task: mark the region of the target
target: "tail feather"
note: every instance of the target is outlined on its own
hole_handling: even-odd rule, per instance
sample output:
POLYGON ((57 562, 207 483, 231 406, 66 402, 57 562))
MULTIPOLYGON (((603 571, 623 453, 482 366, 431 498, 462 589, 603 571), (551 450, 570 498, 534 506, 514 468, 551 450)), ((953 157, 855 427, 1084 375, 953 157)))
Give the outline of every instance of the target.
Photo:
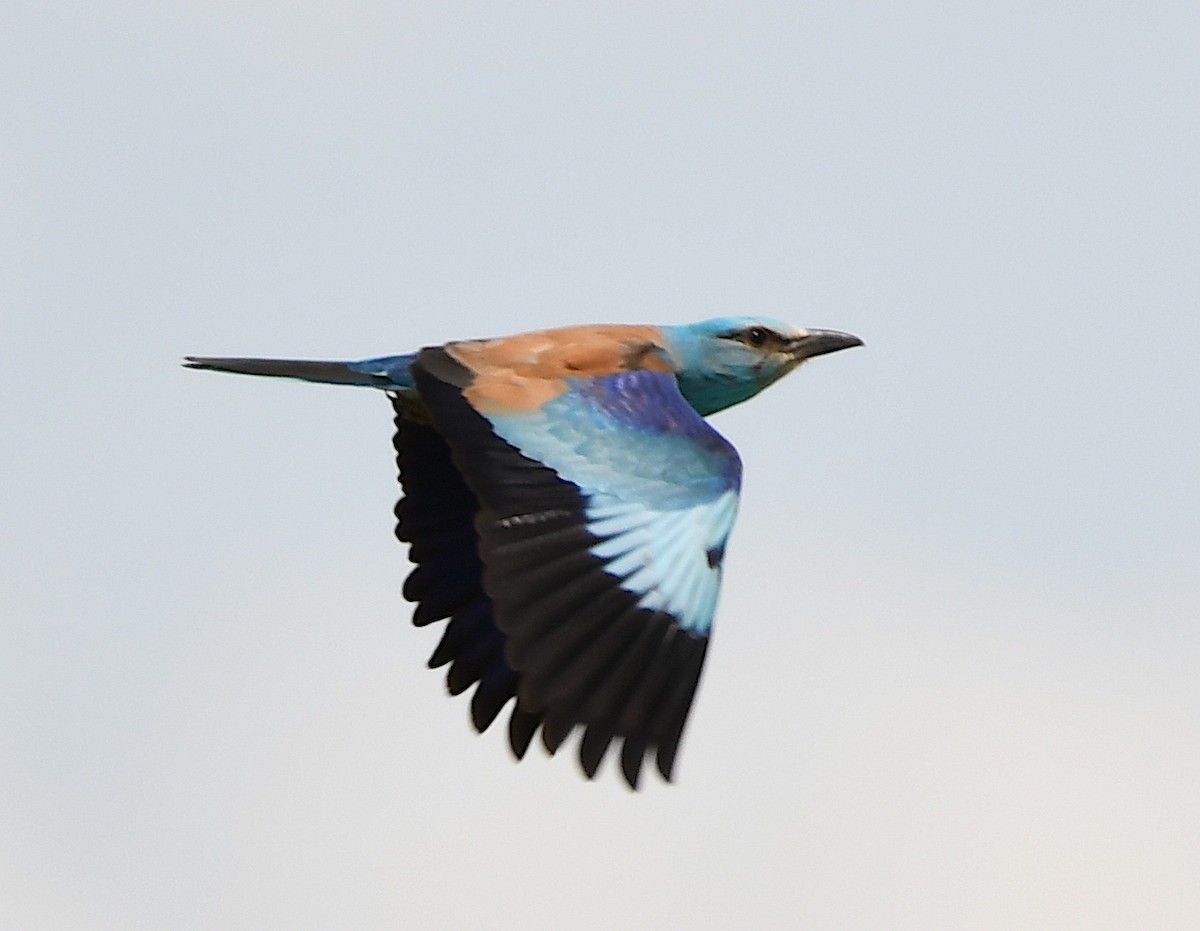
POLYGON ((183 363, 186 368, 261 376, 289 378, 318 383, 360 386, 391 390, 408 388, 407 366, 391 366, 380 363, 399 361, 406 357, 358 362, 187 356, 183 363))

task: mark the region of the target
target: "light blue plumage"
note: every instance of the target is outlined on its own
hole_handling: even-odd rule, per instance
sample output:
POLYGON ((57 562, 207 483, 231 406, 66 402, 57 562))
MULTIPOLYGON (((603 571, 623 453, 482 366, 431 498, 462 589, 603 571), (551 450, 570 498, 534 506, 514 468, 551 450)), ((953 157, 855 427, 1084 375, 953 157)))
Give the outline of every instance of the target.
POLYGON ((457 342, 408 354, 345 362, 190 357, 191 367, 382 389, 392 397, 396 418, 395 446, 405 496, 397 507, 398 534, 416 565, 405 584, 405 596, 417 603, 413 623, 449 622, 429 665, 450 665, 447 684, 454 695, 475 686, 470 708, 475 726, 483 731, 515 696, 509 727, 511 747, 520 758, 537 730, 552 754, 576 727, 583 729, 579 758, 586 774, 593 777, 612 742, 621 741, 620 764, 628 784, 636 788, 646 753, 654 751, 659 771, 669 779, 705 656, 718 598, 722 562, 738 508, 742 464, 735 450, 703 417, 746 400, 814 356, 861 344, 858 338, 834 331, 797 329, 767 318, 730 317, 684 326, 580 326, 491 340, 457 342))
POLYGON ((586 379, 568 379, 568 391, 534 411, 508 416, 488 416, 495 433, 530 459, 542 463, 578 487, 584 498, 587 530, 599 540, 590 550, 645 609, 670 612, 685 630, 706 636, 711 626, 719 586, 720 562, 711 565, 710 553, 723 551, 736 514, 742 466, 735 449, 703 420, 684 399, 674 378, 667 373, 639 371, 586 379))

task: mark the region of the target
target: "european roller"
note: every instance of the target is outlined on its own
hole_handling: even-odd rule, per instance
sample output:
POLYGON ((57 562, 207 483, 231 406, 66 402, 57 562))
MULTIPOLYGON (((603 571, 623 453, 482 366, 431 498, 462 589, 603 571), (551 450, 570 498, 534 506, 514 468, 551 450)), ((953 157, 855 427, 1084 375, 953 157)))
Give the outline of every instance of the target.
POLYGON ((508 738, 515 757, 522 759, 539 727, 546 750, 553 755, 572 731, 580 727, 579 762, 592 779, 610 746, 619 741, 621 769, 629 786, 636 789, 646 757, 653 752, 659 773, 669 782, 711 635, 726 545, 737 513, 742 465, 735 448, 703 419, 757 394, 812 357, 860 345, 858 337, 832 330, 798 329, 768 318, 735 317, 681 326, 596 325, 572 327, 491 339, 452 342, 413 353, 350 362, 187 357, 188 367, 380 389, 390 397, 395 416, 394 444, 402 489, 396 531, 414 566, 403 587, 417 626, 447 622, 428 666, 448 666, 447 687, 454 696, 474 687, 469 709, 476 730, 483 732, 512 699, 508 738))

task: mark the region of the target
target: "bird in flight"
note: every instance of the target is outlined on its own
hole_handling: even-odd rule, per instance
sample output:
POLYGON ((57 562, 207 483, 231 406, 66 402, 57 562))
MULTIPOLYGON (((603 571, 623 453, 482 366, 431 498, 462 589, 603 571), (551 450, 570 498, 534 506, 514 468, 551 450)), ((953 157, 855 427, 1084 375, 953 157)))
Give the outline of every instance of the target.
POLYGON ((408 354, 348 362, 206 357, 186 357, 191 368, 382 389, 395 410, 395 450, 402 488, 396 532, 415 566, 404 584, 403 595, 415 604, 414 625, 448 622, 428 666, 448 666, 447 687, 454 696, 476 686, 469 706, 474 727, 484 732, 510 700, 509 741, 516 758, 522 758, 539 728, 545 749, 553 755, 576 726, 583 729, 578 758, 590 780, 614 741, 620 741, 620 769, 635 790, 648 753, 668 782, 705 657, 717 601, 722 562, 737 510, 742 468, 736 449, 703 418, 754 396, 810 358, 863 344, 856 336, 832 330, 800 329, 766 318, 732 317, 679 326, 596 325, 561 328, 500 338, 452 342, 408 354))

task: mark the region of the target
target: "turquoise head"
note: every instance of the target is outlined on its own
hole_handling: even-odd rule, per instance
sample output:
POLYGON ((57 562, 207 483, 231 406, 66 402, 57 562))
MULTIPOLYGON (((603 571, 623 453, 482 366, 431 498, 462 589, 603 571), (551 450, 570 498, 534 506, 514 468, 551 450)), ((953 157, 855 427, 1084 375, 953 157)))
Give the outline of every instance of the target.
POLYGON ((674 368, 682 394, 701 415, 706 416, 749 399, 793 370, 808 358, 863 344, 859 338, 839 331, 797 328, 777 320, 759 317, 726 317, 680 326, 663 327, 667 354, 674 368))

